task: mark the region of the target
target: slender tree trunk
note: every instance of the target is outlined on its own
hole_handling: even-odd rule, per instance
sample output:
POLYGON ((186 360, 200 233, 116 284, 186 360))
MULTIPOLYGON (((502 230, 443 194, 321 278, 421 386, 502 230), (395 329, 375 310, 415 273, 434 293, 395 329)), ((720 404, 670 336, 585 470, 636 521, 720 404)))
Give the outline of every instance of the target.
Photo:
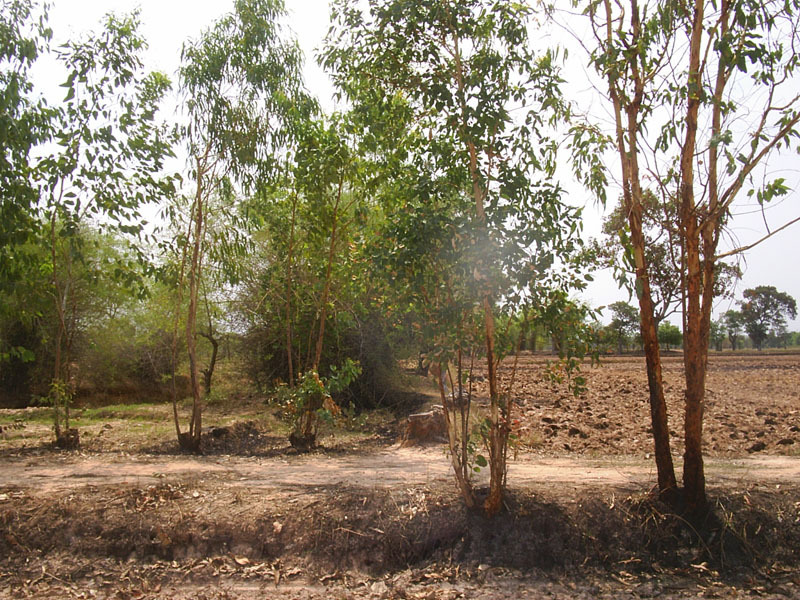
POLYGON ((294 240, 295 230, 296 209, 298 200, 297 193, 295 193, 293 199, 288 253, 286 275, 287 279, 286 298, 286 344, 287 348, 288 382, 289 388, 294 387, 295 381, 293 367, 293 351, 292 328, 292 285, 294 240))
MULTIPOLYGON (((485 280, 487 274, 480 272, 480 266, 475 267, 474 276, 479 285, 484 288, 481 293, 481 302, 484 320, 486 358, 490 397, 489 460, 490 474, 489 493, 483 505, 484 512, 490 516, 496 514, 502 505, 506 479, 505 449, 509 430, 501 411, 497 382, 495 351, 495 321, 493 313, 493 299, 492 292, 485 280)), ((485 209, 487 189, 479 171, 477 149, 469 133, 462 127, 462 134, 469 160, 468 169, 472 186, 473 200, 475 204, 475 218, 479 231, 488 243, 489 239, 485 209)), ((458 98, 464 123, 468 122, 464 74, 459 36, 453 31, 453 54, 458 98)), ((490 178, 487 173, 486 182, 490 178)))
POLYGON ((343 189, 344 175, 341 174, 333 214, 333 219, 324 286, 323 295, 321 300, 319 333, 317 338, 315 355, 312 370, 318 370, 323 348, 324 337, 327 314, 327 305, 330 291, 332 270, 333 261, 335 256, 335 248, 337 237, 338 213, 343 189))
POLYGON ((218 356, 219 344, 219 340, 213 335, 213 331, 210 327, 208 333, 200 331, 200 334, 210 342, 212 346, 212 351, 208 366, 203 370, 204 386, 204 394, 207 398, 211 393, 213 376, 218 356))
MULTIPOLYGON (((66 321, 66 306, 69 289, 69 280, 64 285, 63 291, 59 277, 60 270, 57 257, 56 210, 52 211, 50 223, 50 237, 52 269, 53 297, 58 323, 54 352, 53 381, 55 388, 53 392, 54 428, 57 443, 60 444, 64 435, 61 428, 62 410, 66 411, 66 401, 63 396, 64 388, 63 350, 64 340, 68 336, 66 321)), ((65 430, 69 429, 68 421, 65 420, 65 430)))
MULTIPOLYGON (((616 128, 616 142, 622 168, 623 180, 623 200, 629 223, 636 271, 636 287, 639 304, 642 340, 646 358, 651 417, 659 491, 663 498, 670 499, 674 498, 677 487, 670 447, 668 420, 664 393, 660 353, 647 265, 644 252, 646 242, 642 227, 642 194, 638 161, 638 136, 640 111, 644 92, 644 81, 636 57, 632 55, 627 66, 634 85, 634 95, 623 102, 616 77, 612 70, 608 71, 609 92, 614 108, 616 128), (623 123, 623 111, 628 119, 623 123)), ((631 33, 634 44, 638 43, 642 35, 638 4, 635 0, 631 0, 631 33)), ((609 49, 613 45, 612 10, 610 0, 605 0, 606 22, 606 37, 609 49)))
MULTIPOLYGON (((704 319, 701 297, 703 293, 703 275, 700 242, 701 233, 694 195, 694 166, 699 107, 701 99, 699 93, 702 83, 700 79, 701 44, 703 31, 704 0, 695 0, 690 44, 687 109, 685 122, 686 132, 680 159, 680 208, 681 231, 686 259, 686 289, 687 305, 684 338, 684 366, 686 383, 685 404, 685 448, 683 474, 685 498, 691 511, 704 508, 706 504, 704 468, 702 449, 702 430, 707 358, 707 328, 704 336, 704 319)), ((712 295, 712 281, 707 281, 706 294, 712 295)), ((705 258, 713 263, 713 255, 705 258)))
MULTIPOLYGON (((180 315, 183 304, 183 299, 187 253, 187 246, 183 243, 181 251, 181 261, 178 285, 178 297, 173 322, 173 332, 171 352, 171 396, 173 412, 173 418, 179 445, 183 447, 185 443, 181 430, 177 404, 177 384, 176 379, 178 352, 179 327, 180 315)), ((187 240, 191 238, 191 218, 186 238, 187 240)))
MULTIPOLYGON (((489 460, 490 472, 489 493, 484 503, 484 512, 491 517, 498 512, 502 504, 506 478, 505 449, 508 437, 508 427, 504 417, 501 413, 500 400, 498 390, 495 351, 495 321, 493 313, 493 302, 490 290, 485 289, 482 294, 482 304, 484 323, 487 375, 490 397, 489 460)), ((476 209, 476 219, 484 236, 488 239, 484 204, 486 192, 480 180, 477 164, 477 152, 473 142, 467 142, 470 160, 469 168, 473 186, 473 193, 476 209)), ((484 281, 485 275, 476 267, 475 276, 479 283, 484 281)))
POLYGON ((73 273, 70 253, 66 252, 64 257, 63 274, 58 259, 57 211, 53 209, 50 218, 50 250, 52 265, 53 300, 57 318, 57 329, 55 337, 53 379, 50 392, 53 405, 54 429, 57 446, 68 449, 74 449, 80 446, 78 431, 70 429, 70 405, 74 391, 70 379, 70 356, 77 320, 76 316, 77 308, 75 301, 69 302, 74 297, 73 286, 73 273), (68 311, 71 307, 72 321, 68 323, 68 311))
MULTIPOLYGON (((320 308, 320 321, 312 368, 318 380, 318 370, 322 355, 327 314, 327 307, 330 291, 333 264, 337 239, 339 208, 343 190, 344 172, 340 176, 336 199, 333 212, 333 218, 324 285, 320 308)), ((319 405, 315 402, 308 402, 295 429, 290 436, 290 442, 295 446, 305 448, 313 447, 315 443, 317 424, 317 410, 319 409, 324 398, 320 396, 319 405)))
POLYGON ((446 369, 442 364, 432 364, 431 369, 436 379, 442 405, 448 437, 451 461, 454 471, 458 488, 468 509, 474 509, 477 504, 472 486, 466 468, 466 458, 464 441, 468 432, 463 429, 463 418, 462 423, 461 439, 462 443, 461 453, 459 453, 458 442, 456 427, 451 418, 452 403, 448 400, 444 384, 446 369))
POLYGON ((644 258, 644 241, 639 220, 639 231, 634 234, 632 226, 632 242, 634 246, 634 254, 637 265, 637 285, 642 289, 639 300, 641 332, 645 354, 649 393, 649 400, 654 443, 654 451, 657 469, 659 492, 664 499, 673 500, 677 490, 677 484, 671 452, 667 410, 664 391, 660 351, 655 322, 653 315, 653 306, 644 258))
POLYGON ((186 335, 187 351, 190 365, 190 380, 193 399, 193 406, 189 432, 193 451, 200 451, 202 424, 202 413, 200 387, 196 346, 196 324, 199 282, 202 267, 200 253, 204 228, 203 224, 204 216, 204 159, 197 157, 197 186, 193 214, 194 225, 192 255, 189 273, 189 305, 187 314, 186 335))
MULTIPOLYGON (((509 430, 500 406, 500 399, 498 391, 495 352, 495 321, 493 313, 493 301, 491 293, 484 281, 486 276, 476 266, 475 277, 484 287, 481 300, 484 320, 486 359, 490 398, 489 459, 490 472, 489 493, 483 505, 485 513, 490 516, 496 514, 502 506, 506 477, 505 450, 509 430)), ((484 205, 486 192, 481 182, 477 164, 477 151, 471 140, 467 145, 470 159, 469 170, 473 185, 473 193, 476 209, 476 219, 484 236, 488 240, 488 232, 486 226, 486 217, 484 205)))
POLYGON ((702 331, 704 319, 700 303, 701 275, 699 253, 694 232, 689 230, 686 238, 688 275, 687 282, 688 309, 686 329, 684 336, 684 366, 686 383, 685 402, 685 449, 683 475, 686 501, 690 509, 702 509, 706 503, 704 470, 702 448, 702 432, 707 356, 707 348, 702 331))

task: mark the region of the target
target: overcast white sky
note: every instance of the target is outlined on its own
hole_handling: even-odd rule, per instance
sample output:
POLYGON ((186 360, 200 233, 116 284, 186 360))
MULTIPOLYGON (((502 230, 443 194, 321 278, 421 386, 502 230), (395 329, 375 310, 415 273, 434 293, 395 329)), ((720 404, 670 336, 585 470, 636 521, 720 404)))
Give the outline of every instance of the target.
MULTIPOLYGON (((106 12, 129 12, 137 8, 141 10, 142 32, 151 46, 146 56, 147 68, 164 71, 174 78, 179 62, 181 46, 185 40, 194 37, 232 7, 232 0, 52 0, 50 21, 53 28, 56 43, 73 35, 97 27, 106 12)), ((800 300, 800 223, 786 230, 747 254, 743 263, 744 277, 738 285, 736 299, 741 298, 741 290, 759 285, 772 285, 800 300)), ((314 62, 315 49, 319 47, 328 28, 328 0, 285 0, 290 16, 289 24, 306 55, 306 84, 329 110, 335 108, 331 97, 333 89, 326 75, 314 62)), ((610 273, 596 273, 596 281, 581 297, 595 307, 609 304, 617 300, 628 300, 627 293, 619 290, 610 273)), ((735 220, 732 231, 738 238, 737 243, 745 244, 759 238, 764 232, 764 221, 756 205, 748 216, 744 214, 735 220)), ((800 191, 795 191, 778 206, 767 211, 767 219, 773 228, 800 214, 800 191)), ((587 199, 585 231, 587 235, 599 235, 600 210, 587 199)), ((584 195, 579 186, 565 182, 573 202, 582 203, 584 195)), ((580 62, 571 61, 572 73, 566 73, 567 77, 585 81, 580 62)), ((717 313, 736 307, 734 301, 726 301, 717 306, 717 313)), ((800 169, 800 156, 789 167, 796 175, 800 169)), ((792 330, 800 330, 800 318, 789 325, 792 330)))

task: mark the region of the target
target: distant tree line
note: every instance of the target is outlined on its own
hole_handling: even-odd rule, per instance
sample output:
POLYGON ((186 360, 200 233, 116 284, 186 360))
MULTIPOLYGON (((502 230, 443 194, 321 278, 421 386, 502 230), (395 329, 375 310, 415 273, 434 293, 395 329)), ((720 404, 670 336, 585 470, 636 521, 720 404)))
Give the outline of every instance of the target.
MULTIPOLYGON (((767 348, 788 348, 800 346, 800 331, 788 331, 788 319, 797 318, 796 299, 772 286, 759 286, 755 288, 744 290, 742 299, 737 302, 740 310, 728 310, 710 323, 709 343, 711 347, 719 352, 724 349, 739 350, 750 348, 760 350, 767 348)), ((612 316, 610 323, 602 327, 605 350, 613 349, 617 352, 640 350, 642 345, 635 308, 623 300, 609 306, 612 316)), ((681 346, 682 337, 680 328, 664 320, 658 327, 658 338, 664 350, 681 346)))

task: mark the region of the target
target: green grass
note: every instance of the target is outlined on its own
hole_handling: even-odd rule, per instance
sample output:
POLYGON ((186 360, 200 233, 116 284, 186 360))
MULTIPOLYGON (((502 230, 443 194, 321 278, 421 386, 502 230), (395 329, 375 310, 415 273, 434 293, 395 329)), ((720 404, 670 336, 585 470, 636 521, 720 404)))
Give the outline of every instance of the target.
POLYGON ((94 422, 104 422, 110 420, 121 419, 135 421, 146 421, 161 420, 171 413, 170 405, 166 404, 142 404, 121 404, 92 408, 76 409, 72 411, 73 418, 86 424, 91 424, 94 422))
MULTIPOLYGON (((141 403, 139 404, 122 404, 91 408, 71 408, 70 413, 70 426, 79 427, 90 427, 94 425, 102 425, 110 421, 122 420, 135 423, 160 425, 162 423, 172 424, 171 404, 159 404, 141 403)), ((0 425, 11 424, 19 421, 30 424, 36 424, 51 425, 53 421, 53 412, 52 407, 34 407, 22 410, 0 410, 0 425)))
POLYGON ((52 422, 52 409, 48 407, 36 407, 23 410, 10 409, 0 411, 0 425, 5 424, 10 424, 19 421, 35 423, 48 423, 52 422))

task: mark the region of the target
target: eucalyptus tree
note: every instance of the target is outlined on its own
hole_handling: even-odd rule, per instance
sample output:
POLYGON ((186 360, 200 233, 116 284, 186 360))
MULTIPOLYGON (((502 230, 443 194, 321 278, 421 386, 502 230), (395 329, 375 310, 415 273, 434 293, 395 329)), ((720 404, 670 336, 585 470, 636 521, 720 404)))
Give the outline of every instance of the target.
MULTIPOLYGON (((283 162, 285 148, 298 112, 309 111, 313 104, 304 93, 301 78, 302 55, 296 43, 286 39, 281 22, 285 12, 282 0, 236 0, 232 12, 218 20, 212 27, 184 46, 180 80, 188 121, 185 138, 192 165, 190 174, 194 184, 184 259, 180 280, 187 278, 188 305, 185 332, 193 400, 192 412, 188 432, 181 431, 176 406, 173 414, 179 442, 184 449, 200 451, 202 414, 197 347, 197 311, 207 245, 208 217, 213 208, 210 200, 221 195, 258 193, 268 189, 283 162)), ((244 247, 231 244, 229 249, 241 252, 244 247)))
MULTIPOLYGON (((297 150, 295 157, 295 189, 302 199, 303 210, 308 213, 306 243, 308 248, 317 248, 325 259, 321 264, 322 272, 314 279, 322 284, 315 307, 315 317, 309 330, 309 342, 316 323, 315 343, 308 345, 303 379, 311 379, 325 387, 319 376, 329 311, 335 308, 331 301, 335 266, 337 271, 351 261, 343 259, 349 256, 341 244, 350 238, 348 230, 354 223, 354 208, 364 204, 363 187, 359 185, 359 162, 353 151, 346 129, 347 123, 346 115, 334 115, 329 119, 309 119, 299 131, 297 150)), ((290 440, 293 445, 300 448, 310 448, 316 444, 317 421, 325 399, 329 398, 328 390, 323 389, 323 393, 297 399, 303 405, 297 407, 298 415, 290 440)), ((291 349, 291 273, 292 265, 290 256, 287 277, 287 344, 291 349)), ((293 216, 296 211, 297 196, 294 195, 293 216)), ((332 400, 328 400, 328 406, 333 408, 332 400)), ((292 250, 294 238, 289 242, 292 250)))
POLYGON ((653 181, 678 202, 672 227, 681 253, 681 293, 684 300, 684 371, 686 380, 683 478, 685 499, 690 510, 701 510, 707 505, 702 450, 702 429, 709 334, 717 267, 721 259, 747 250, 790 224, 769 229, 759 241, 722 253, 719 242, 736 213, 737 199, 751 198, 763 206, 788 192, 787 180, 765 167, 784 153, 796 151, 800 102, 797 77, 800 1, 744 0, 665 2, 603 0, 573 3, 584 8, 594 36, 589 49, 595 69, 603 79, 614 118, 614 132, 608 137, 619 154, 624 209, 628 217, 630 255, 635 271, 651 396, 651 410, 661 493, 668 494, 677 488, 670 450, 650 280, 643 229, 644 180, 653 181))
POLYGON ((441 0, 423 3, 404 0, 373 0, 364 5, 354 0, 339 0, 332 5, 333 21, 322 62, 333 72, 334 81, 369 123, 368 135, 387 152, 382 168, 393 176, 384 180, 386 231, 375 258, 415 302, 435 343, 430 357, 448 422, 450 450, 457 483, 469 507, 480 504, 470 476, 474 469, 489 465, 489 493, 482 506, 489 515, 500 510, 506 479, 506 453, 513 407, 509 389, 502 389, 497 367, 502 356, 496 319, 501 312, 512 315, 528 293, 547 283, 569 286, 576 282, 567 274, 562 281, 550 268, 557 257, 567 260, 576 243, 577 213, 562 204, 560 187, 552 180, 557 158, 552 128, 565 114, 553 51, 534 53, 528 31, 533 11, 524 3, 476 0, 441 0), (488 415, 473 429, 470 410, 472 391, 469 374, 482 353, 489 387, 488 415), (488 459, 477 448, 484 441, 488 459))
POLYGON ((281 380, 288 411, 295 418, 290 440, 295 447, 305 449, 315 446, 318 417, 326 414, 322 402, 335 412, 337 408, 330 397, 326 384, 336 371, 336 385, 343 385, 343 372, 356 376, 363 350, 352 343, 365 329, 363 325, 374 303, 370 292, 370 273, 363 251, 366 241, 371 235, 377 211, 365 184, 371 173, 359 148, 360 128, 352 121, 352 114, 336 114, 305 119, 298 125, 291 160, 281 189, 254 202, 254 209, 263 219, 263 228, 254 234, 256 253, 252 271, 241 294, 243 318, 249 344, 259 348, 249 362, 260 380, 281 380))
POLYGON ((49 51, 49 43, 52 33, 47 23, 47 12, 37 12, 32 0, 4 0, 0 14, 0 134, 0 189, 4 190, 0 198, 0 289, 13 289, 15 282, 25 270, 24 261, 26 254, 22 251, 26 243, 31 242, 38 228, 34 209, 38 200, 38 194, 32 179, 36 161, 31 152, 49 137, 52 112, 43 99, 36 97, 30 71, 39 56, 49 51))
MULTIPOLYGON (((42 154, 31 174, 38 196, 38 218, 41 225, 41 241, 48 248, 50 288, 57 324, 54 342, 51 396, 56 408, 56 436, 60 443, 74 445, 78 440, 76 432, 69 432, 70 354, 76 331, 70 309, 74 306, 75 268, 84 258, 82 227, 90 222, 102 230, 114 230, 123 235, 138 237, 146 224, 140 212, 143 206, 168 196, 173 190, 173 178, 162 175, 165 158, 171 155, 173 138, 168 128, 156 118, 159 103, 171 85, 166 76, 158 72, 144 73, 140 55, 147 45, 138 32, 138 16, 134 15, 121 17, 108 16, 99 32, 65 43, 57 52, 57 58, 67 71, 64 100, 52 107, 48 145, 41 148, 42 154), (61 435, 62 408, 67 435, 61 435)), ((107 265, 121 284, 135 285, 138 278, 133 263, 107 265)))
POLYGON ((17 389, 22 397, 28 389, 28 373, 41 345, 37 324, 40 305, 25 295, 46 285, 28 287, 26 277, 39 271, 38 252, 33 242, 39 228, 35 208, 39 196, 31 177, 36 161, 31 152, 48 137, 51 111, 43 100, 35 97, 30 70, 39 56, 47 52, 51 33, 47 23, 46 12, 39 13, 31 0, 4 0, 0 14, 0 139, 0 275, 0 377, 7 390, 17 389))

